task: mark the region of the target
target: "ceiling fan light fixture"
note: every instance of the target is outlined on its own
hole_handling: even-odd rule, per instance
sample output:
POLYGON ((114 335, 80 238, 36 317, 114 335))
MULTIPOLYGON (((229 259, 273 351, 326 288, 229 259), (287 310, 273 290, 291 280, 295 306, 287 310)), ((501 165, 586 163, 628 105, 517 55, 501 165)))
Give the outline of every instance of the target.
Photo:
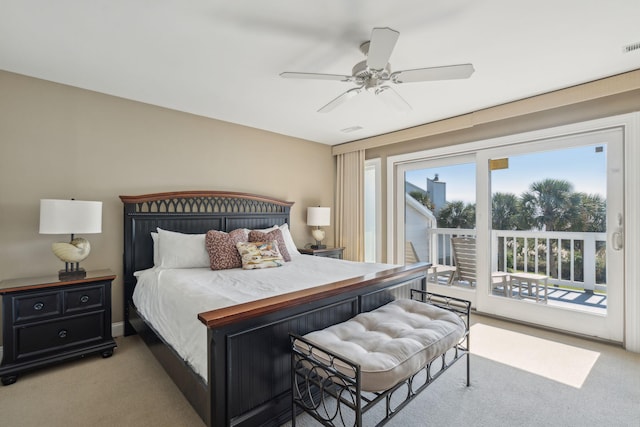
POLYGON ((334 109, 359 93, 364 89, 378 96, 391 106, 400 111, 404 112, 412 110, 411 106, 395 91, 388 84, 399 84, 406 83, 469 78, 476 71, 471 63, 434 67, 421 68, 391 72, 389 60, 399 36, 399 32, 387 27, 375 27, 372 31, 370 40, 360 44, 360 50, 367 56, 366 60, 358 62, 353 68, 351 76, 319 73, 293 72, 284 72, 279 75, 284 78, 327 80, 332 80, 355 83, 359 86, 343 93, 318 110, 318 112, 326 113, 334 109))

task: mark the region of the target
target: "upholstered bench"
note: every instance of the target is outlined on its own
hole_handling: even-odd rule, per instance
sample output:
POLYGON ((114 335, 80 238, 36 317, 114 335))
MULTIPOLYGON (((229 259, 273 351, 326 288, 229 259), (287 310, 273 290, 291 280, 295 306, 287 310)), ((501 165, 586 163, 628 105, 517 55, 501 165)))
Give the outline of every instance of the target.
MULTIPOLYGON (((354 425, 361 425, 363 413, 369 409, 369 403, 374 404, 381 400, 380 396, 388 395, 405 384, 411 389, 403 406, 452 364, 467 354, 468 320, 470 304, 464 301, 428 293, 421 293, 427 303, 413 299, 398 299, 368 313, 361 313, 349 320, 302 336, 292 336, 292 382, 294 415, 296 407, 301 407, 325 425, 336 425, 336 419, 345 420, 342 406, 352 407, 355 415, 351 417, 354 425), (414 377, 423 370, 427 371, 423 378, 424 385, 415 391, 414 377), (326 398, 333 396, 335 411, 328 410, 326 398), (431 364, 437 360, 441 360, 437 372, 433 372, 431 364), (448 362, 445 356, 449 350, 453 350, 448 362), (366 397, 366 392, 374 394, 370 399, 366 397)), ((400 407, 391 408, 388 398, 385 423, 400 407)))

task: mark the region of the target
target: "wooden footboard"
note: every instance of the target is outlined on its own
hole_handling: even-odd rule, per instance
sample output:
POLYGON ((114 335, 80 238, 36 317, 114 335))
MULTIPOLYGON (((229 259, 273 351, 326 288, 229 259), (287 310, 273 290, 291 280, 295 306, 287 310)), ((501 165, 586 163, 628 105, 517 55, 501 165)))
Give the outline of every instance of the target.
POLYGON ((415 269, 421 269, 424 264, 415 264, 408 267, 399 267, 374 273, 364 276, 348 279, 294 292, 214 310, 198 314, 199 320, 209 328, 214 328, 276 312, 320 300, 324 300, 337 295, 342 295, 348 292, 356 292, 369 289, 373 285, 382 285, 387 282, 394 282, 415 276, 415 269))
POLYGON ((206 422, 211 426, 248 426, 267 425, 278 426, 290 418, 291 391, 290 386, 290 352, 289 333, 305 334, 346 320, 363 311, 369 311, 398 298, 410 298, 411 289, 426 290, 426 277, 429 264, 414 264, 350 280, 334 283, 318 288, 316 292, 308 290, 201 314, 200 320, 208 325, 209 367, 208 383, 210 396, 206 422))

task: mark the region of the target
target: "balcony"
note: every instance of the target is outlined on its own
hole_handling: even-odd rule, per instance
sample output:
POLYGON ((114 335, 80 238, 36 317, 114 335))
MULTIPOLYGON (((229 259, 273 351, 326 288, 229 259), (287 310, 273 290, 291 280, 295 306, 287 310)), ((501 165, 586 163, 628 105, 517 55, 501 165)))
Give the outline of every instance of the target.
MULTIPOLYGON (((606 266, 606 233, 578 232, 554 232, 494 230, 491 234, 491 271, 510 274, 529 273, 548 276, 548 304, 553 305, 605 314, 607 305, 606 266)), ((454 286, 468 286, 473 285, 467 282, 447 279, 455 264, 452 254, 451 238, 461 236, 475 237, 475 229, 430 228, 427 232, 426 257, 419 257, 441 266, 444 274, 432 276, 431 281, 454 286)), ((527 296, 516 292, 515 297, 527 296)), ((506 292, 498 294, 506 297, 506 292)))

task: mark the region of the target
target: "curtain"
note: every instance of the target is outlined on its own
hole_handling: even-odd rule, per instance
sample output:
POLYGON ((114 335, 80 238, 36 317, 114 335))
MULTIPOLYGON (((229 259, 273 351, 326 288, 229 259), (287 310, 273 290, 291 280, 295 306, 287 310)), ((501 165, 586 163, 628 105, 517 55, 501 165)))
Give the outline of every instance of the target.
POLYGON ((364 261, 364 176, 365 150, 351 152, 337 155, 337 166, 336 213, 335 218, 336 222, 335 233, 336 246, 345 248, 343 254, 344 259, 355 261, 364 261))

